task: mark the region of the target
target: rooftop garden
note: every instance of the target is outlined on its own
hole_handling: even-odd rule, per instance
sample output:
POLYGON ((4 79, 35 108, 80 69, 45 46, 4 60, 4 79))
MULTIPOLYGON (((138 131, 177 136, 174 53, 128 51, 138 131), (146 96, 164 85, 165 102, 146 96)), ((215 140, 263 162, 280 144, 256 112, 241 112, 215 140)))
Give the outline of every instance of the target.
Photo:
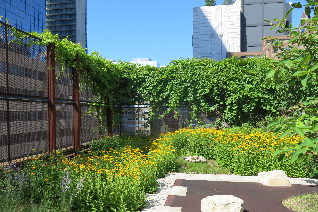
MULTIPOLYGON (((61 41, 54 35, 47 31, 41 34, 32 33, 42 39, 34 42, 40 45, 54 44, 56 48, 56 59, 63 67, 79 67, 81 84, 87 85, 99 99, 100 104, 109 106, 113 111, 115 124, 119 119, 120 105, 145 101, 150 102, 150 121, 157 118, 155 111, 161 106, 169 107, 167 113, 174 110, 178 116, 178 108, 183 105, 189 108, 192 120, 199 120, 199 114, 203 112, 216 117, 218 121, 212 126, 202 126, 196 129, 189 128, 162 135, 108 136, 92 140, 89 151, 80 151, 75 157, 65 157, 58 152, 40 157, 35 157, 21 167, 13 164, 1 168, 1 195, 0 208, 5 211, 140 211, 145 205, 145 194, 157 191, 157 179, 169 172, 214 173, 223 173, 245 175, 255 175, 259 172, 277 169, 284 170, 289 177, 318 177, 317 98, 317 10, 315 1, 309 1, 305 8, 306 14, 314 6, 315 16, 302 22, 309 22, 300 28, 284 29, 284 19, 272 25, 290 33, 291 39, 289 49, 284 48, 279 40, 272 40, 273 46, 277 49, 280 60, 274 60, 270 58, 251 58, 243 59, 235 57, 216 62, 209 59, 185 59, 173 60, 167 67, 158 68, 121 62, 114 64, 95 52, 88 56, 80 46, 65 39, 61 41), (183 157, 190 155, 202 155, 209 161, 200 169, 183 161, 183 157), (81 58, 79 64, 74 62, 77 55, 81 58)), ((24 35, 12 29, 12 32, 18 40, 26 39, 24 35)), ((101 108, 99 112, 107 118, 107 113, 101 108)), ((297 8, 301 4, 292 4, 297 8)))

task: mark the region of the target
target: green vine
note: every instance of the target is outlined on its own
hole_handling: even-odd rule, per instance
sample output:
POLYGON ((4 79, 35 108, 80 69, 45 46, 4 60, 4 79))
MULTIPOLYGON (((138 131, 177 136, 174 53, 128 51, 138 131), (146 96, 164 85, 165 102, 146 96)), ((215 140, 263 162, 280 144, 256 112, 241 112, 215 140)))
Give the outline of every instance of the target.
MULTIPOLYGON (((52 35, 47 29, 42 33, 33 32, 32 35, 41 38, 37 40, 27 39, 27 35, 11 28, 11 32, 20 43, 34 44, 44 46, 54 43, 56 60, 63 70, 74 67, 79 69, 80 85, 86 85, 94 94, 98 103, 101 107, 92 107, 101 117, 101 122, 107 118, 106 107, 110 107, 114 115, 114 123, 119 123, 122 105, 132 105, 147 101, 150 105, 150 116, 153 121, 158 115, 157 110, 163 106, 167 107, 165 114, 174 111, 178 115, 180 106, 188 107, 192 120, 197 120, 202 112, 219 118, 219 122, 225 122, 231 125, 240 125, 247 122, 252 124, 268 115, 274 116, 283 114, 290 106, 295 105, 307 98, 316 96, 317 83, 312 83, 306 87, 302 86, 302 80, 297 78, 278 84, 265 79, 271 71, 284 69, 286 64, 276 63, 270 58, 252 58, 242 59, 235 57, 216 62, 210 59, 181 59, 171 61, 167 67, 159 68, 139 65, 121 61, 116 64, 96 53, 87 54, 80 44, 76 44, 66 39, 60 40, 57 35, 52 35), (79 65, 75 60, 79 54, 79 65)), ((286 76, 291 76, 294 72, 285 72, 286 76)))

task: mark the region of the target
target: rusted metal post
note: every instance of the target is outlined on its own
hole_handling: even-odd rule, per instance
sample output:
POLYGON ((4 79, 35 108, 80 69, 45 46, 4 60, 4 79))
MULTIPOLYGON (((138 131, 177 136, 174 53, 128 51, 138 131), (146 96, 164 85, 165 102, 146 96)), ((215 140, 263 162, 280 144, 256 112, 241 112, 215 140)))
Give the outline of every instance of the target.
POLYGON ((107 115, 107 131, 109 136, 113 135, 112 122, 113 122, 112 119, 112 112, 110 108, 110 101, 108 97, 107 115))
POLYGON ((56 150, 56 114, 55 93, 55 44, 52 43, 47 46, 47 60, 48 80, 48 96, 49 100, 48 105, 48 129, 49 133, 48 140, 48 152, 51 153, 55 150, 56 150))
MULTIPOLYGON (((79 68, 74 68, 73 66, 72 70, 73 82, 73 99, 74 103, 73 110, 73 134, 74 132, 73 141, 73 146, 75 151, 78 151, 80 147, 80 133, 81 121, 80 117, 81 113, 80 109, 79 92, 79 68)), ((77 53, 77 57, 76 59, 77 65, 79 65, 79 56, 77 53)))
MULTIPOLYGON (((9 60, 8 55, 9 47, 8 42, 9 44, 8 37, 7 25, 5 25, 5 38, 6 56, 6 88, 7 92, 5 93, 9 94, 9 60)), ((7 149, 8 153, 7 158, 8 161, 11 161, 11 145, 10 128, 10 113, 9 100, 6 100, 7 106, 7 145, 8 143, 7 149)))

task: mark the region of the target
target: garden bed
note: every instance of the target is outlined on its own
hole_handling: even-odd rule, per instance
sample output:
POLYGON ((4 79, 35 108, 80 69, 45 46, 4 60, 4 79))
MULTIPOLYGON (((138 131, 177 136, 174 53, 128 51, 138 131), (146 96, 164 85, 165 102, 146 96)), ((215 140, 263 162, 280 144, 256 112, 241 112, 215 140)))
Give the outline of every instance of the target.
POLYGON ((2 196, 1 208, 10 211, 30 211, 47 210, 74 211, 78 210, 91 211, 139 211, 145 206, 145 193, 154 193, 157 189, 157 178, 162 177, 167 173, 178 171, 194 173, 231 173, 241 175, 256 175, 260 172, 278 169, 284 170, 289 177, 310 177, 310 170, 315 164, 311 160, 304 158, 292 163, 288 157, 281 161, 277 157, 273 157, 273 151, 297 145, 302 139, 295 135, 281 138, 277 135, 260 129, 253 129, 248 132, 243 129, 227 129, 219 130, 207 128, 199 129, 181 129, 173 133, 168 133, 157 138, 146 136, 123 136, 105 137, 93 141, 88 152, 81 152, 72 158, 65 157, 60 153, 46 157, 34 157, 32 161, 25 163, 23 170, 13 166, 4 168, 3 171, 6 176, 2 181, 2 196), (194 165, 181 159, 190 155, 199 155, 204 157, 208 160, 203 164, 194 165))

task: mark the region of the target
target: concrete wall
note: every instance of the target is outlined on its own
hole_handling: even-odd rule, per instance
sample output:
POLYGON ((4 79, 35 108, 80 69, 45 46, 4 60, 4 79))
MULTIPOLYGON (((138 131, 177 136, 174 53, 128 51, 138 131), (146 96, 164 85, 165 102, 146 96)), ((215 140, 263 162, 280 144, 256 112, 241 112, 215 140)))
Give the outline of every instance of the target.
POLYGON ((241 48, 240 47, 240 24, 241 8, 239 4, 235 4, 233 5, 212 6, 196 7, 193 10, 193 57, 200 58, 207 58, 214 59, 217 61, 226 58, 226 52, 239 52, 241 48))

